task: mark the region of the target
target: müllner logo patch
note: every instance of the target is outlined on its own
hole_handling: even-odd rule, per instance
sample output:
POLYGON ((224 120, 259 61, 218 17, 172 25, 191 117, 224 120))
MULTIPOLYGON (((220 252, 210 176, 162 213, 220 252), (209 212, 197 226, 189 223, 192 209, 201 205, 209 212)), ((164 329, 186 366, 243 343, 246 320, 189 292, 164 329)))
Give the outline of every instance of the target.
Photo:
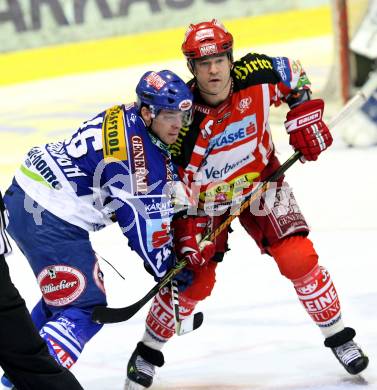
POLYGON ((159 75, 155 72, 151 72, 145 79, 149 85, 153 87, 157 90, 160 90, 166 83, 164 79, 159 75))
POLYGON ((84 274, 79 270, 69 266, 63 265, 56 265, 44 268, 37 277, 37 280, 46 303, 53 306, 63 306, 71 303, 77 299, 83 292, 86 286, 86 280, 84 274))

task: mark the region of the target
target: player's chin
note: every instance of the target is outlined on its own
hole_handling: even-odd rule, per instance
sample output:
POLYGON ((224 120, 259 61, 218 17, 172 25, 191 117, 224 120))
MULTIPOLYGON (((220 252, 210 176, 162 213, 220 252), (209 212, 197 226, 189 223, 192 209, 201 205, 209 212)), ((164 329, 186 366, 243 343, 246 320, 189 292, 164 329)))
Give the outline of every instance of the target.
POLYGON ((207 90, 212 93, 219 93, 223 88, 223 84, 220 80, 218 81, 212 81, 208 83, 208 85, 207 90))
POLYGON ((165 143, 169 145, 175 143, 177 141, 179 134, 179 132, 175 133, 170 133, 165 137, 166 139, 165 138, 165 143))

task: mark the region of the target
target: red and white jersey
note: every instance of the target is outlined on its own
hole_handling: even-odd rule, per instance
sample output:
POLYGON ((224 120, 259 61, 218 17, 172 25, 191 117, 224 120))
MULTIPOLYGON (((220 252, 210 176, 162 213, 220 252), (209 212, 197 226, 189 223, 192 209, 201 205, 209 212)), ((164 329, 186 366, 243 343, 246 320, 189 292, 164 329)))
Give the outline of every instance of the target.
POLYGON ((259 177, 274 153, 274 148, 269 125, 269 111, 272 104, 278 105, 296 89, 309 88, 310 84, 299 62, 295 62, 283 57, 270 58, 264 55, 249 54, 235 62, 231 73, 232 81, 232 89, 226 101, 215 107, 207 106, 201 97, 194 80, 190 82, 194 93, 194 120, 190 127, 182 129, 177 142, 170 147, 174 162, 179 166, 182 180, 189 188, 193 189, 193 182, 199 188, 200 202, 228 204, 238 190, 238 195, 247 193, 251 183, 259 177))

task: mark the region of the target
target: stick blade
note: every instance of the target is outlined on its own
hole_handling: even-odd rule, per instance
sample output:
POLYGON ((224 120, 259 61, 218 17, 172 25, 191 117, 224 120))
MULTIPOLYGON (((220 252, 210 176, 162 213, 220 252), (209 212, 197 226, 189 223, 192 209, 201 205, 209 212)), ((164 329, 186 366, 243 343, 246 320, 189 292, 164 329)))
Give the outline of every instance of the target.
POLYGON ((104 306, 98 306, 94 307, 92 314, 92 320, 97 323, 102 324, 118 323, 121 322, 126 321, 136 314, 139 309, 139 305, 132 305, 125 308, 111 308, 104 306))
POLYGON ((204 318, 204 316, 202 312, 198 312, 194 314, 194 315, 184 319, 179 322, 179 329, 177 333, 180 336, 193 331, 197 329, 202 325, 204 318))

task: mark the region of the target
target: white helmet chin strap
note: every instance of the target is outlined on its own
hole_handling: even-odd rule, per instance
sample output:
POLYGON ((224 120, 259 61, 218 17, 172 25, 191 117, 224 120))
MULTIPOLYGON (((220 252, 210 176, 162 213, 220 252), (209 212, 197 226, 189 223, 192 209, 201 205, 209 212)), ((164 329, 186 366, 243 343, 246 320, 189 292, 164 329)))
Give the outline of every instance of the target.
POLYGON ((151 113, 151 117, 152 119, 156 118, 157 114, 156 113, 156 109, 154 105, 149 105, 149 108, 151 113))

